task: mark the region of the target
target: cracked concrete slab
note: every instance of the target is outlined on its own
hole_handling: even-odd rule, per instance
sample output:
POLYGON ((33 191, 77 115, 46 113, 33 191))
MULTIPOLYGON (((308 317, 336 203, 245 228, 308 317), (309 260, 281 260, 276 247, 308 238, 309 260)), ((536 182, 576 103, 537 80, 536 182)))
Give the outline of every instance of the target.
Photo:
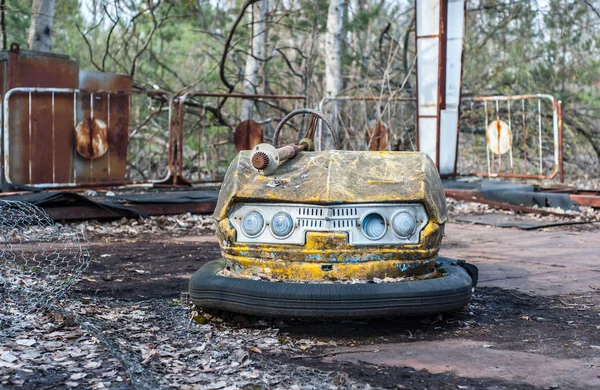
POLYGON ((451 223, 447 223, 440 256, 463 259, 479 267, 480 279, 480 286, 490 286, 517 290, 530 294, 547 296, 589 292, 600 289, 600 234, 596 232, 558 232, 528 231, 451 223))
POLYGON ((346 347, 334 348, 327 351, 333 355, 323 361, 341 361, 355 363, 363 362, 378 365, 404 367, 408 366, 418 370, 424 369, 432 373, 450 373, 463 377, 500 379, 544 388, 583 389, 600 388, 600 358, 563 359, 532 353, 497 349, 492 345, 485 342, 460 339, 452 340, 403 343, 370 345, 368 351, 356 351, 356 348, 346 347))
MULTIPOLYGON (((467 260, 479 268, 479 287, 497 287, 508 290, 515 290, 534 296, 564 296, 589 293, 600 289, 600 232, 563 232, 529 231, 452 223, 448 222, 440 256, 467 260)), ((425 370, 432 374, 450 374, 458 377, 502 380, 512 384, 545 388, 578 389, 600 389, 600 354, 591 353, 571 356, 540 353, 540 346, 536 343, 536 350, 527 348, 524 340, 522 349, 514 350, 510 342, 495 345, 484 340, 494 337, 484 337, 477 340, 449 337, 444 340, 383 343, 370 345, 368 349, 347 347, 327 348, 323 363, 335 363, 372 364, 378 367, 409 367, 416 370, 425 370)))

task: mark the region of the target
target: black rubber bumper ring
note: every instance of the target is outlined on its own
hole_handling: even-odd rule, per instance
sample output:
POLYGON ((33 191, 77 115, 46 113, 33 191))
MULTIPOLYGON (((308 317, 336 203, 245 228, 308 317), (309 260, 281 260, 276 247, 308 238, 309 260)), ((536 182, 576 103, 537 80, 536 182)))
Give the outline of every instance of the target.
POLYGON ((334 319, 425 315, 458 310, 469 302, 473 285, 472 277, 454 260, 439 257, 438 262, 446 272, 445 276, 439 278, 392 283, 372 283, 340 284, 275 282, 225 277, 216 274, 226 266, 226 261, 222 259, 209 262, 193 275, 189 285, 189 291, 192 302, 201 308, 225 310, 255 316, 334 319))

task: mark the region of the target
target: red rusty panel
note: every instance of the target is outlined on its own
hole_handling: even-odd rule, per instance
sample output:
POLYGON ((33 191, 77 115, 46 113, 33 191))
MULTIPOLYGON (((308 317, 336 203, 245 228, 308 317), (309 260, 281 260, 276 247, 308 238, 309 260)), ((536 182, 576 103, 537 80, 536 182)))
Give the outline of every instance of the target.
POLYGON ((569 197, 572 200, 578 203, 580 206, 596 208, 600 208, 600 193, 595 193, 587 194, 570 194, 569 197))
POLYGON ((78 122, 90 123, 92 118, 96 121, 102 121, 107 127, 106 140, 108 144, 108 151, 101 156, 92 159, 76 154, 77 182, 84 183, 120 182, 125 179, 129 138, 130 94, 115 92, 122 91, 128 91, 132 89, 132 77, 124 75, 87 71, 80 71, 79 86, 80 90, 103 91, 109 92, 94 93, 92 98, 90 92, 81 92, 81 110, 78 114, 78 122))
POLYGON ((372 120, 367 123, 365 134, 365 141, 367 145, 368 150, 373 151, 383 151, 388 149, 390 138, 390 131, 388 126, 384 122, 377 120, 372 120))
MULTIPOLYGON (((8 167, 10 181, 16 184, 31 184, 60 182, 65 183, 70 181, 71 177, 74 123, 73 118, 73 96, 63 94, 55 94, 54 101, 51 93, 35 94, 30 99, 28 93, 16 93, 9 100, 9 144, 8 167)), ((3 96, 9 89, 17 87, 40 87, 77 88, 79 67, 77 62, 61 55, 19 50, 18 45, 12 45, 10 52, 0 53, 4 76, 2 86, 3 96)))
POLYGON ((247 120, 241 122, 236 128, 234 134, 234 142, 236 151, 238 152, 242 150, 251 150, 257 145, 263 142, 263 129, 258 123, 253 120, 247 120))

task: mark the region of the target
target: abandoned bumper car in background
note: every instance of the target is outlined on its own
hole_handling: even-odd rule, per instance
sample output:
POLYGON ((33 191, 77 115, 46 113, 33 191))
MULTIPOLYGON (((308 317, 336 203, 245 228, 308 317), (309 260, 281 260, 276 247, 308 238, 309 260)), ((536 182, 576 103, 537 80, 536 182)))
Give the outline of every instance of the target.
POLYGON ((438 257, 447 215, 445 198, 439 174, 432 160, 424 153, 415 152, 311 151, 317 117, 324 122, 338 145, 337 137, 321 113, 307 108, 291 112, 279 123, 274 136, 275 146, 282 127, 292 116, 305 113, 313 117, 305 138, 298 144, 291 144, 278 149, 268 144, 257 145, 253 150, 240 152, 231 163, 222 185, 215 213, 217 232, 223 258, 207 263, 190 280, 190 297, 195 304, 204 309, 219 309, 252 315, 281 317, 352 318, 422 315, 456 310, 467 304, 477 280, 477 268, 464 262, 438 257))

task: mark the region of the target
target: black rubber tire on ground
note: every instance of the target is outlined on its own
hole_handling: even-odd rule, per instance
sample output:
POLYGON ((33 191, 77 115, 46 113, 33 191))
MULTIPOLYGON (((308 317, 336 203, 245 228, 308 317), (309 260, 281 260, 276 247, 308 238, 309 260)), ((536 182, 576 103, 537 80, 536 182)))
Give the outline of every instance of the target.
POLYGON ((216 274, 226 266, 226 261, 222 259, 209 262, 194 274, 189 285, 189 291, 192 302, 203 309, 217 309, 258 316, 331 319, 425 315, 458 310, 467 304, 471 298, 472 280, 468 273, 453 260, 441 258, 437 261, 446 272, 445 276, 434 279, 389 283, 334 284, 310 283, 273 282, 220 276, 216 274))

